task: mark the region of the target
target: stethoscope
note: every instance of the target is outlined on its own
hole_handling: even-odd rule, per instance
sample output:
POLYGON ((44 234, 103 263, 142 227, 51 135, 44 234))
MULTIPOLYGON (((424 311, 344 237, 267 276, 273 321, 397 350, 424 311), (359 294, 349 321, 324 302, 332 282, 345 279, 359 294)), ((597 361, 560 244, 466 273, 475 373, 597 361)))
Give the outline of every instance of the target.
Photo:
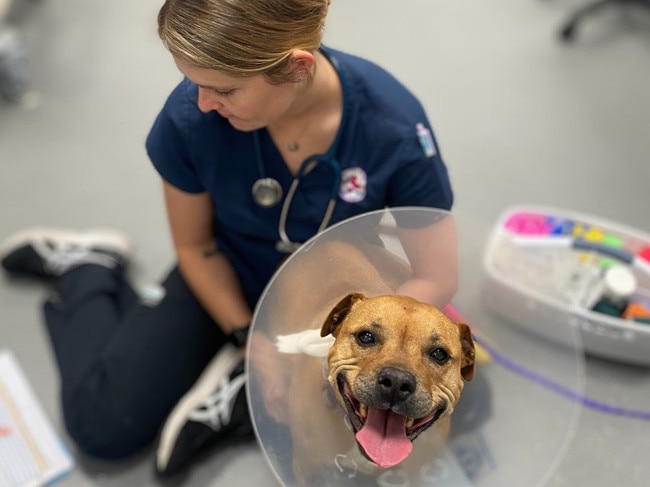
MULTIPOLYGON (((341 166, 336 156, 340 137, 340 131, 327 153, 311 156, 304 160, 293 178, 282 206, 278 223, 278 231, 280 239, 276 243, 275 247, 278 252, 285 253, 291 253, 298 249, 302 244, 291 240, 286 231, 287 220, 292 201, 300 183, 307 170, 317 164, 324 163, 329 166, 334 176, 329 200, 325 212, 318 229, 318 233, 325 229, 331 220, 335 207, 341 180, 341 166)), ((275 206, 282 198, 283 191, 281 185, 276 179, 267 177, 263 162, 258 132, 254 131, 253 135, 260 178, 255 181, 252 188, 252 196, 257 205, 264 208, 275 206)))
MULTIPOLYGON (((292 253, 300 247, 302 243, 292 241, 287 234, 286 229, 287 220, 292 201, 302 178, 308 170, 321 163, 327 164, 332 171, 334 177, 329 201, 317 233, 325 229, 331 220, 334 211, 341 182, 341 165, 337 157, 338 148, 345 128, 347 108, 347 90, 344 79, 340 72, 336 61, 330 57, 332 64, 338 72, 342 87, 343 109, 342 120, 334 141, 326 153, 309 156, 302 163, 292 181, 282 206, 278 224, 278 231, 280 239, 276 243, 275 247, 278 252, 285 253, 292 253)), ((257 161, 259 177, 252 186, 252 196, 257 205, 264 208, 269 208, 279 203, 282 198, 283 191, 279 182, 275 179, 267 176, 262 156, 261 146, 258 129, 252 133, 257 161)))

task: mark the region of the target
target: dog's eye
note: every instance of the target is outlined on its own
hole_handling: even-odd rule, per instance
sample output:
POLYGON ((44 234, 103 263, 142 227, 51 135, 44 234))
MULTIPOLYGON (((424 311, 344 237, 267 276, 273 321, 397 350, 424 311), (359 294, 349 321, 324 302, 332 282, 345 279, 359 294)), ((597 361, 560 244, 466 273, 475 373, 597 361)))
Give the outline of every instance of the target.
POLYGON ((374 335, 370 332, 366 330, 357 333, 356 337, 358 342, 363 345, 368 345, 373 344, 375 343, 375 339, 374 335))
POLYGON ((442 364, 446 363, 449 359, 449 355, 447 351, 445 349, 441 348, 437 348, 430 352, 430 357, 437 362, 437 363, 442 364))

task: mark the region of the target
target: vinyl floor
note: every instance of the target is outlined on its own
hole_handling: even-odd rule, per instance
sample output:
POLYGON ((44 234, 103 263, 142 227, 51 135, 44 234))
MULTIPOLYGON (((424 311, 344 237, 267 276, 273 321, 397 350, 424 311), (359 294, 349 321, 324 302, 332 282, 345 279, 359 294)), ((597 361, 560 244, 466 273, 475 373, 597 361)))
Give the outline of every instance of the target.
MULTIPOLYGON (((650 9, 613 6, 584 21, 572 43, 561 43, 556 33, 569 14, 588 0, 445 0, 333 0, 326 32, 328 44, 368 57, 392 71, 421 98, 432 121, 456 191, 456 208, 468 229, 467 235, 484 235, 504 209, 515 204, 537 204, 586 212, 650 232, 650 9)), ((159 278, 173 260, 158 177, 146 157, 143 141, 168 92, 181 78, 156 36, 155 17, 161 1, 15 0, 8 21, 25 40, 33 89, 39 94, 39 101, 26 108, 0 101, 0 240, 24 226, 43 225, 72 227, 115 226, 129 232, 138 246, 134 280, 145 284, 159 278)), ((650 477, 650 423, 583 407, 572 440, 548 479, 547 486, 646 486, 650 477)), ((41 319, 40 304, 48 292, 43 286, 0 277, 0 346, 13 349, 48 413, 63 433, 54 360, 41 319)), ((270 486, 277 484, 257 444, 218 452, 169 485, 270 486)), ((650 411, 650 370, 588 357, 584 369, 585 394, 612 406, 650 411)), ((113 464, 80 457, 78 469, 59 484, 66 487, 159 485, 153 477, 150 452, 113 464)), ((485 242, 479 238, 463 242, 470 253, 479 257, 485 242)), ((463 275, 462 288, 479 278, 479 268, 463 275)))

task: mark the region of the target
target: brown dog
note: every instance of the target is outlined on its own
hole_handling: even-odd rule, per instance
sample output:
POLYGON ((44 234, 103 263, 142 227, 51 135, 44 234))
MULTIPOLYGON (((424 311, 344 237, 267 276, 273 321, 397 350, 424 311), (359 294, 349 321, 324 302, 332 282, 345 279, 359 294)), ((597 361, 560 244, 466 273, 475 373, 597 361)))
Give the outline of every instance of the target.
POLYGON ((471 333, 467 325, 453 322, 434 307, 405 296, 388 295, 370 298, 358 293, 351 293, 341 300, 330 313, 322 327, 321 336, 333 335, 336 339, 328 355, 328 380, 340 405, 344 408, 362 453, 372 462, 382 468, 395 466, 407 458, 411 452, 413 440, 438 421, 449 418, 460 396, 464 382, 473 379, 475 355, 471 333))
POLYGON ((269 419, 290 429, 291 444, 287 445, 271 433, 261 433, 271 462, 278 471, 290 454, 296 486, 343 485, 342 480, 359 486, 363 475, 378 477, 392 464, 413 472, 435 460, 436 452, 444 448, 449 426, 449 419, 463 387, 463 381, 473 378, 474 352, 470 331, 466 325, 454 323, 432 306, 395 294, 395 290, 413 276, 409 264, 381 247, 337 240, 313 245, 290 260, 277 276, 258 312, 256 327, 252 336, 250 377, 259 386, 252 391, 253 402, 262 404, 269 419), (277 338, 305 332, 326 344, 324 354, 278 351, 275 344, 277 338), (410 454, 412 442, 417 436, 417 445, 410 454), (379 427, 376 419, 383 420, 385 427, 379 427))

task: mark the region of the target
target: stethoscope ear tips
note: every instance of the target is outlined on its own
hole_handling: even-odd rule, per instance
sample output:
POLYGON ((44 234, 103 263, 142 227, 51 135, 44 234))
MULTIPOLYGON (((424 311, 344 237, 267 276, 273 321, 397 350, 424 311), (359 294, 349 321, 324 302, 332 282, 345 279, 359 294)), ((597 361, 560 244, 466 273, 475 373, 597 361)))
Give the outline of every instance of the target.
POLYGON ((282 197, 283 191, 279 182, 272 178, 261 178, 256 180, 251 190, 253 198, 256 204, 264 208, 269 208, 279 203, 282 197))

